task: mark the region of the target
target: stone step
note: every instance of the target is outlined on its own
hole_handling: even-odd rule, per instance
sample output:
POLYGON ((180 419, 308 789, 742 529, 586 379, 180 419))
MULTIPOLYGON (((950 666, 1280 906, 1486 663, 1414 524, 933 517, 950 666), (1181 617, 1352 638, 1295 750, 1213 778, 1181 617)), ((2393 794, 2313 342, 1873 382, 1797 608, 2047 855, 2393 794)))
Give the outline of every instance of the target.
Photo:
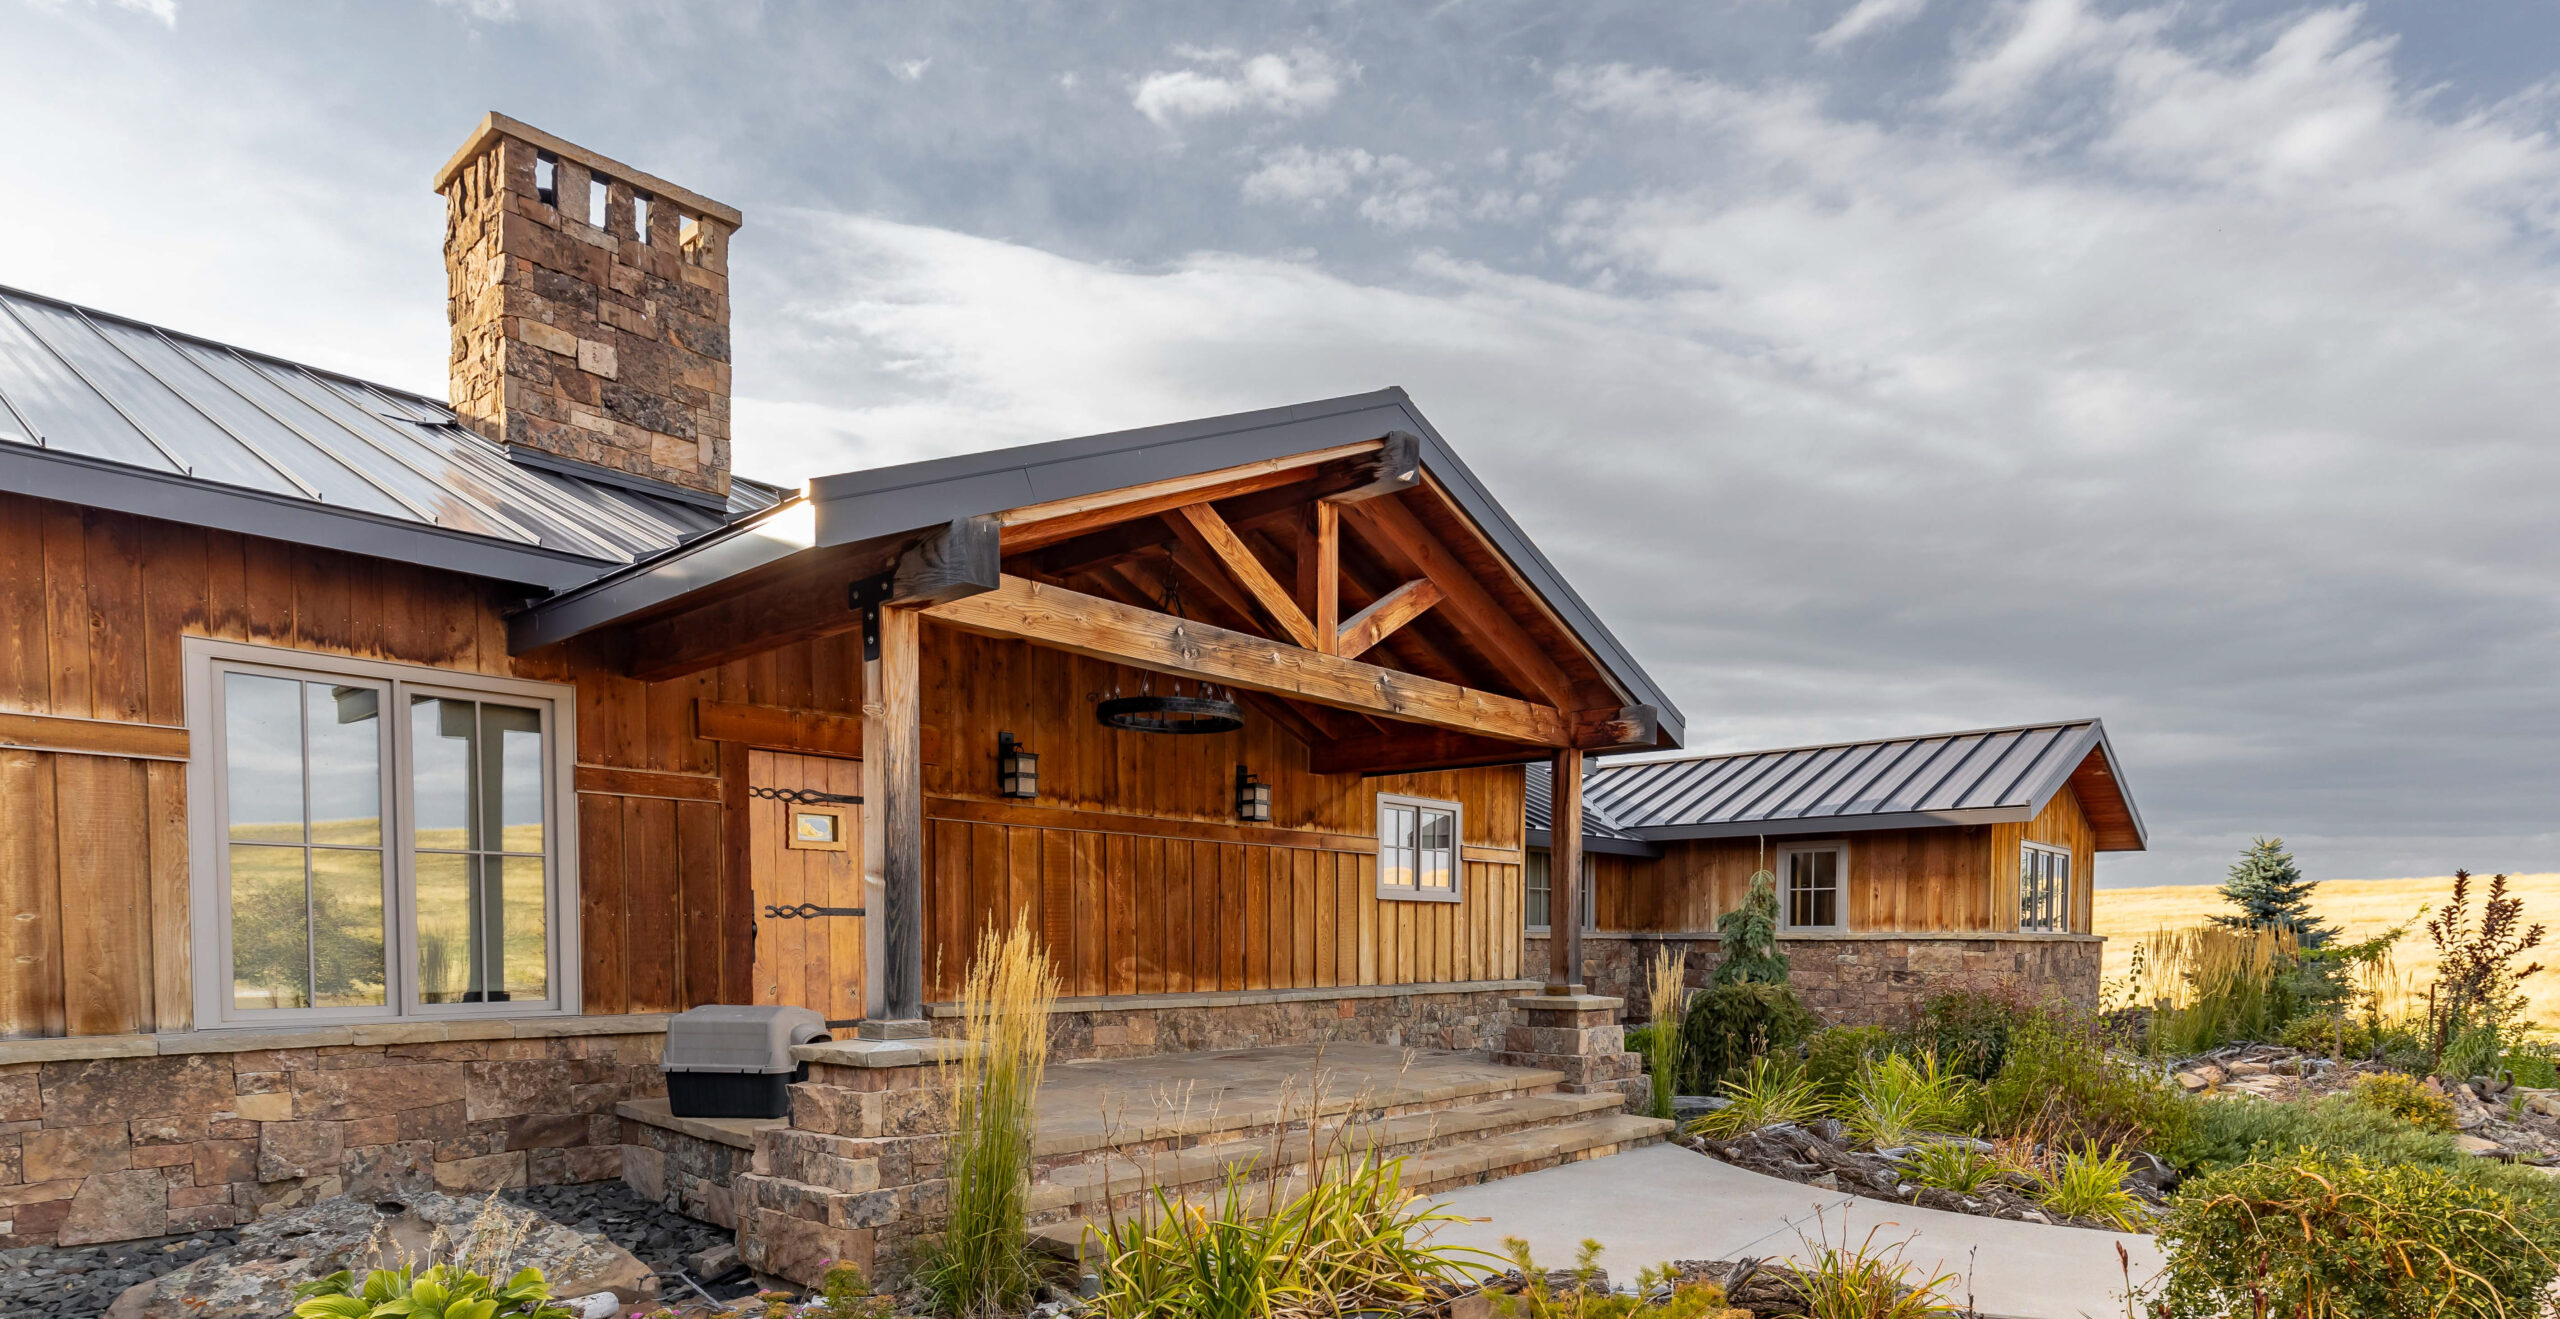
MULTIPOLYGON (((1676 1125, 1669 1120, 1611 1112, 1556 1124, 1516 1130, 1403 1157, 1403 1186, 1421 1194, 1453 1189, 1654 1144, 1669 1137, 1676 1125)), ((1107 1230, 1107 1221, 1080 1217, 1036 1225, 1031 1230, 1033 1246, 1066 1259, 1089 1259, 1093 1234, 1107 1230)), ((1248 1212, 1268 1212, 1273 1198, 1284 1204, 1307 1191, 1311 1179, 1301 1172, 1272 1182, 1256 1182, 1242 1192, 1248 1212)), ((1222 1203, 1223 1185, 1196 1188, 1177 1199, 1185 1205, 1214 1209, 1222 1203)), ((1615 1104, 1619 1096, 1601 1096, 1615 1104)))
POLYGON ((1112 1154, 1099 1160, 1055 1168, 1037 1180, 1044 1186, 1067 1188, 1083 1201, 1159 1187, 1171 1189, 1224 1181, 1231 1174, 1278 1167, 1290 1171, 1300 1170, 1313 1153, 1329 1156, 1356 1152, 1391 1156, 1416 1153, 1463 1138, 1479 1138, 1562 1123, 1620 1107, 1624 1099, 1615 1093, 1578 1095, 1550 1092, 1509 1096, 1466 1106, 1349 1123, 1315 1133, 1300 1130, 1280 1136, 1197 1145, 1182 1149, 1134 1155, 1112 1154))
POLYGON ((1480 1064, 1464 1069, 1439 1067, 1371 1089, 1342 1084, 1319 1091, 1293 1090, 1286 1085, 1195 1095, 1182 1091, 1159 1093, 1141 1090, 1112 1096, 1126 1105, 1047 1109, 1038 1118, 1034 1139, 1034 1158, 1047 1162, 1108 1149, 1155 1143, 1174 1147, 1264 1136, 1273 1131, 1335 1126, 1380 1114, 1391 1116, 1445 1110, 1493 1100, 1554 1093, 1568 1078, 1564 1072, 1546 1069, 1480 1064))

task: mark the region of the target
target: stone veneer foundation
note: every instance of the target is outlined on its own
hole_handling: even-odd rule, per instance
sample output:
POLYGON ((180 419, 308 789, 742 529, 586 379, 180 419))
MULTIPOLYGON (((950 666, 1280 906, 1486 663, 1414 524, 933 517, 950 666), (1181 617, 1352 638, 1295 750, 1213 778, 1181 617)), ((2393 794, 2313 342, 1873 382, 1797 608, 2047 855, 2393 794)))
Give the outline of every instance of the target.
MULTIPOLYGON (((1367 986, 1058 1000, 1053 1012, 1051 1058, 1062 1061, 1327 1042, 1352 1042, 1460 1050, 1501 1048, 1508 999, 1539 984, 1531 980, 1501 980, 1429 986, 1367 986)), ((938 1036, 955 1036, 961 1028, 955 1005, 932 1005, 933 1029, 938 1036)))
POLYGON ((0 1042, 0 1247, 91 1244, 226 1227, 343 1192, 381 1200, 426 1187, 459 1192, 611 1179, 622 1173, 620 1100, 664 1093, 659 1064, 665 1017, 627 1016, 482 1021, 0 1042))
MULTIPOLYGON (((1950 991, 2021 991, 2036 997, 2055 997, 2089 1010, 2099 1005, 2103 940, 2102 936, 1999 933, 1948 935, 1879 934, 1781 935, 1780 948, 1790 959, 1792 983, 1807 1004, 1831 1024, 1901 1024, 1929 998, 1950 991)), ((1715 933, 1586 931, 1582 937, 1586 981, 1592 992, 1626 998, 1632 1019, 1641 1019, 1646 1000, 1645 969, 1663 942, 1690 949, 1684 976, 1692 986, 1704 985, 1720 959, 1719 938, 1715 933)), ((1544 964, 1548 938, 1532 934, 1523 954, 1531 964, 1544 964)))

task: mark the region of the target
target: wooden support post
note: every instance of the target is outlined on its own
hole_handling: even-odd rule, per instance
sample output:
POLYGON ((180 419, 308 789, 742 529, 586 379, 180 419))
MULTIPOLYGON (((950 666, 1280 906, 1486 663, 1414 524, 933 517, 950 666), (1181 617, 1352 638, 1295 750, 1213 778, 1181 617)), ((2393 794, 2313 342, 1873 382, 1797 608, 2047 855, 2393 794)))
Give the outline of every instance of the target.
POLYGON ((1580 995, 1585 991, 1581 981, 1582 833, 1583 753, 1577 749, 1562 749, 1554 754, 1550 779, 1550 965, 1545 993, 1557 995, 1580 995))
POLYGON ((864 721, 866 841, 877 836, 881 871, 880 906, 867 917, 880 927, 880 998, 867 1002, 863 1035, 899 1039, 923 1035, 923 905, 924 845, 920 677, 921 614, 913 608, 886 607, 879 609, 877 659, 866 659, 864 721))
POLYGON ((1316 574, 1314 608, 1318 648, 1327 653, 1337 653, 1340 618, 1340 581, 1339 554, 1340 505, 1328 500, 1319 500, 1315 506, 1316 574))

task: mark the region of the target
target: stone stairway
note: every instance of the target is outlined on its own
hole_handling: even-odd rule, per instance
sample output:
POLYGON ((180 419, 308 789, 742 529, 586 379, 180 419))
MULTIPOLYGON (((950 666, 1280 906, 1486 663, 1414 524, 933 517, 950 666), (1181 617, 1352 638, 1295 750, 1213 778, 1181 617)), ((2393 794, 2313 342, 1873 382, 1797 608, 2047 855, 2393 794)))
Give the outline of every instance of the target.
MULTIPOLYGON (((1073 1258, 1114 1219, 1154 1213, 1158 1190, 1192 1205, 1217 1203, 1231 1179, 1242 1183, 1249 1207, 1259 1210, 1303 1192, 1317 1160, 1403 1158, 1403 1183, 1409 1191, 1436 1192, 1618 1152, 1665 1139, 1673 1123, 1624 1113, 1622 1093, 1564 1093, 1562 1071, 1490 1065, 1479 1055, 1449 1055, 1417 1065, 1409 1055, 1394 1073, 1362 1069, 1360 1058, 1328 1060, 1323 1079, 1270 1088, 1228 1083, 1208 1112, 1159 1097, 1138 1113, 1103 1122, 1044 1112, 1030 1201, 1034 1238, 1044 1248, 1073 1258)), ((1068 1096, 1043 1090, 1043 1107, 1068 1096)))

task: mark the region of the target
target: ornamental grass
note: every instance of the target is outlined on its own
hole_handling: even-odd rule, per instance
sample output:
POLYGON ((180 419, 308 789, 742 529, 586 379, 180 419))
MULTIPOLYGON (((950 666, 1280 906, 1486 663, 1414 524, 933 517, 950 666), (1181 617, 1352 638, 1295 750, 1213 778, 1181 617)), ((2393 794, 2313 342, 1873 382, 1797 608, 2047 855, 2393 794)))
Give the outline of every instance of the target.
POLYGON ((962 1048, 941 1067, 941 1079, 952 1122, 946 1160, 949 1212, 946 1230, 920 1255, 918 1277, 936 1313, 958 1319, 1020 1311, 1031 1302, 1038 1280, 1026 1225, 1033 1150, 1033 1103, 1046 1068, 1050 1009, 1059 992, 1058 978, 1024 915, 1006 933, 987 928, 961 988, 962 1048))

